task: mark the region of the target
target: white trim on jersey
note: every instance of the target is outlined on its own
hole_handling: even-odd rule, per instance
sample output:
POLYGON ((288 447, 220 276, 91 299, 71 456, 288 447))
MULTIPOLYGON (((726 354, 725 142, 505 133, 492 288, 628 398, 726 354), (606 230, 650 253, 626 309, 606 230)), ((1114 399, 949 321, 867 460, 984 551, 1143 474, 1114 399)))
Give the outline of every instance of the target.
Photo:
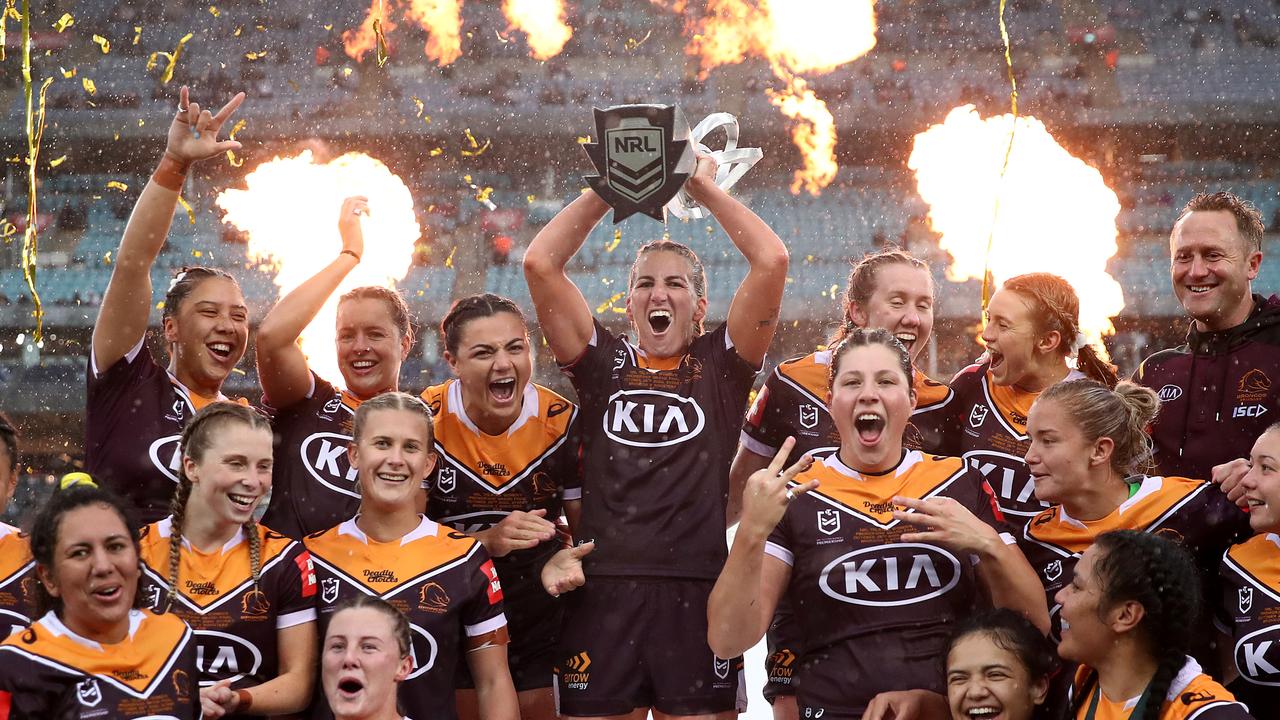
POLYGON ((305 609, 277 616, 276 627, 278 631, 286 628, 304 624, 315 621, 317 617, 317 613, 314 607, 305 609))
MULTIPOLYGON (((439 524, 424 516, 420 516, 422 521, 416 528, 401 538, 400 542, 401 546, 421 538, 437 536, 439 532, 439 524)), ((368 536, 357 526, 358 515, 339 525, 338 535, 348 535, 356 538, 367 545, 369 541, 368 536)))
POLYGON ((768 457, 774 456, 777 452, 778 448, 771 447, 751 436, 745 430, 740 432, 740 444, 749 451, 757 455, 768 457))
MULTIPOLYGON (((135 346, 122 357, 130 364, 135 360, 145 344, 145 334, 139 340, 135 346)), ((102 374, 96 364, 96 357, 91 344, 89 356, 89 363, 91 372, 95 380, 102 374)))
POLYGON ((494 617, 472 625, 464 625, 464 630, 467 637, 474 637, 493 632, 507 625, 507 621, 504 613, 500 613, 494 617))
POLYGON ((562 501, 580 501, 583 496, 583 490, 581 487, 573 488, 569 488, 565 487, 562 492, 562 501))
POLYGON ((776 543, 770 541, 766 541, 764 549, 765 554, 773 557, 783 562, 789 566, 794 566, 794 554, 788 549, 776 543))

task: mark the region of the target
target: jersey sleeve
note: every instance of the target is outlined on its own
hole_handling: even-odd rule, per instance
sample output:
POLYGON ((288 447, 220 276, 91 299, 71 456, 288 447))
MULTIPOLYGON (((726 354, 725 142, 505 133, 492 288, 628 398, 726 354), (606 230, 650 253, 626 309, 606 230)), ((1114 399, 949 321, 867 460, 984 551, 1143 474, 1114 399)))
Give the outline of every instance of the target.
POLYGON ((108 411, 113 407, 129 401, 136 396, 139 387, 162 371, 146 347, 144 337, 129 352, 107 368, 98 368, 91 348, 87 364, 87 404, 89 409, 108 411))
POLYGON ((596 399, 592 395, 594 388, 607 387, 605 379, 610 372, 623 361, 623 357, 614 357, 626 351, 621 348, 615 348, 617 339, 603 324, 593 318, 593 333, 586 347, 577 359, 561 366, 561 370, 568 376, 580 399, 584 402, 593 401, 604 402, 605 398, 596 399))
POLYGON ((1001 511, 994 491, 987 480, 966 465, 963 471, 969 484, 975 488, 974 497, 969 509, 973 512, 976 517, 997 531, 1002 541, 1008 545, 1017 545, 1015 530, 1001 511))
POLYGON ((318 582, 310 554, 302 543, 295 541, 285 550, 276 581, 276 628, 282 629, 314 621, 317 616, 316 606, 318 582))
POLYGON ((758 455, 770 457, 775 454, 791 431, 784 418, 787 404, 787 389, 779 376, 779 370, 771 373, 758 393, 747 414, 741 431, 741 443, 748 450, 758 455))
POLYGON ((304 412, 319 399, 326 401, 336 393, 336 388, 313 371, 309 371, 310 379, 310 386, 308 392, 296 402, 283 408, 278 408, 269 404, 268 398, 263 397, 262 410, 272 417, 293 415, 300 411, 304 412))
POLYGON ((507 643, 507 623, 504 611, 503 593, 496 566, 481 545, 468 564, 469 570, 472 576, 470 585, 472 590, 462 610, 463 629, 466 639, 466 649, 470 651, 491 645, 507 643))
POLYGON ((764 554, 774 557, 790 566, 794 566, 794 548, 791 538, 789 521, 793 513, 794 502, 788 508, 782 519, 770 534, 765 544, 764 554))
POLYGON ((557 451, 558 457, 555 466, 557 470, 557 477, 562 489, 562 499, 566 501, 582 500, 583 473, 582 462, 582 425, 580 412, 576 407, 571 410, 574 414, 569 424, 564 443, 557 451))
POLYGON ((713 359, 718 372, 717 379, 728 383, 728 392, 722 395, 729 398, 738 398, 737 403, 725 417, 740 417, 745 401, 761 368, 748 362, 738 353, 728 333, 728 327, 726 322, 710 333, 696 339, 695 343, 704 342, 708 344, 708 354, 713 359))

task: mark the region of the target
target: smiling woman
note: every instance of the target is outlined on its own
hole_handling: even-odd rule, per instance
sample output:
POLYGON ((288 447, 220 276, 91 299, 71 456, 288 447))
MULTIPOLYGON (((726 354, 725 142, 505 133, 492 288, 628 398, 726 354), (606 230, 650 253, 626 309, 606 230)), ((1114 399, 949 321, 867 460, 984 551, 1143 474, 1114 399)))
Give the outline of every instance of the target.
POLYGON ((222 384, 244 355, 249 334, 248 313, 237 282, 224 271, 199 267, 183 269, 172 281, 163 301, 163 336, 170 353, 167 368, 161 368, 144 346, 152 303, 151 269, 163 247, 190 164, 239 148, 239 142, 216 140, 219 130, 243 101, 243 93, 236 95, 215 115, 190 102, 184 86, 162 160, 139 197, 116 254, 114 268, 94 328, 89 366, 86 423, 86 465, 92 475, 130 501, 141 523, 153 522, 165 514, 164 501, 178 475, 177 437, 185 421, 210 401, 227 399, 221 393, 222 384))
POLYGON ((268 419, 256 410, 231 403, 214 403, 201 410, 186 426, 181 441, 182 463, 169 517, 143 528, 141 548, 146 584, 145 600, 155 611, 175 614, 196 627, 201 663, 198 676, 206 717, 285 714, 302 711, 310 700, 315 674, 316 634, 314 600, 317 588, 310 558, 302 544, 272 532, 253 521, 254 511, 271 489, 272 439, 268 419))

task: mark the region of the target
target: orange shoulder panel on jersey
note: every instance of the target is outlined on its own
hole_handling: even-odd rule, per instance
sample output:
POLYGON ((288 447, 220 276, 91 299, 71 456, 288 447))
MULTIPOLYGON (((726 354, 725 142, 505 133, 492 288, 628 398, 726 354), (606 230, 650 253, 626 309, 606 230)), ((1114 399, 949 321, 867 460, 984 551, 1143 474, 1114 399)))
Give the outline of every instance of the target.
POLYGON ((460 410, 461 394, 457 379, 424 390, 422 397, 433 410, 437 448, 465 468, 478 468, 486 461, 500 458, 510 471, 499 473, 478 472, 473 476, 496 488, 503 488, 519 480, 525 471, 560 445, 574 416, 572 403, 554 392, 539 385, 533 385, 538 399, 537 417, 521 415, 526 421, 501 436, 490 436, 470 429, 460 410))
POLYGON ((1039 394, 1020 390, 1013 386, 1000 386, 991 381, 989 371, 983 378, 984 387, 993 404, 995 409, 1005 421, 1010 426, 1022 435, 1026 435, 1026 424, 1029 411, 1039 394))
POLYGON ((479 544, 474 538, 428 520, 400 541, 381 543, 368 540, 356 529, 353 535, 354 521, 348 521, 335 528, 307 538, 305 543, 314 561, 381 595, 425 575, 468 558, 479 544))
POLYGON ((1070 553, 1080 553, 1089 547, 1100 534, 1113 530, 1124 529, 1146 530, 1161 523, 1180 508, 1191 498, 1206 487, 1205 483, 1187 478, 1147 476, 1135 493, 1110 515, 1095 521, 1083 522, 1064 517, 1058 506, 1051 507, 1035 516, 1027 526, 1027 533, 1034 540, 1056 546, 1070 553))
POLYGON ((849 477, 837 469, 820 461, 794 479, 801 484, 817 477, 821 485, 811 493, 882 526, 893 522, 892 512, 896 509, 891 500, 895 496, 922 498, 928 497, 944 489, 965 470, 964 461, 959 458, 930 456, 912 450, 892 478, 875 476, 861 480, 849 477))
POLYGON ((169 614, 157 615, 143 609, 141 623, 126 641, 111 646, 111 652, 86 653, 86 648, 78 641, 66 635, 53 632, 41 619, 24 631, 14 634, 2 643, 74 673, 96 675, 126 686, 139 696, 149 695, 156 683, 164 680, 168 669, 180 654, 192 630, 179 617, 169 614))
POLYGON ((0 585, 4 584, 17 575, 25 572, 32 562, 28 536, 17 529, 0 523, 0 585))
MULTIPOLYGON (((1203 712, 1212 708, 1239 709, 1239 713, 1228 713, 1229 718, 1246 718, 1243 708, 1235 699, 1234 695, 1211 677, 1202 672, 1181 683, 1176 678, 1158 720, 1190 720, 1204 716, 1203 712)), ((1127 700, 1118 701, 1110 699, 1100 692, 1095 680, 1090 682, 1089 694, 1100 696, 1096 711, 1092 716, 1093 720, 1128 720, 1133 708, 1127 707, 1127 700)), ((1078 692, 1094 670, 1080 665, 1076 670, 1073 687, 1078 692)), ((1076 714, 1077 720, 1083 720, 1089 716, 1088 709, 1091 704, 1087 698, 1076 714)), ((1190 674, 1185 666, 1179 678, 1184 677, 1183 673, 1190 674)), ((1190 663, 1189 667, 1199 668, 1190 663)))
POLYGON ((829 351, 821 351, 783 362, 777 368, 778 374, 806 392, 817 402, 825 406, 827 394, 829 393, 829 351))
MULTIPOLYGON (((180 553, 180 576, 183 580, 178 590, 184 598, 199 608, 206 608, 222 600, 229 594, 236 592, 252 579, 252 566, 246 538, 240 542, 246 552, 232 552, 224 556, 220 551, 205 553, 196 552, 184 545, 180 553)), ((140 540, 142 561, 166 584, 169 580, 170 520, 166 518, 143 528, 140 540)), ((261 542, 260 565, 265 568, 282 554, 293 541, 260 525, 255 525, 261 542)))
POLYGON ((1237 571, 1245 575, 1252 583, 1260 586, 1273 593, 1280 589, 1280 549, 1269 534, 1259 534, 1251 537, 1243 543, 1231 546, 1226 553, 1227 560, 1237 571))
POLYGON ((952 396, 952 390, 948 385, 937 381, 930 378, 921 371, 916 368, 913 379, 913 386, 916 392, 916 409, 919 410, 944 403, 952 396))

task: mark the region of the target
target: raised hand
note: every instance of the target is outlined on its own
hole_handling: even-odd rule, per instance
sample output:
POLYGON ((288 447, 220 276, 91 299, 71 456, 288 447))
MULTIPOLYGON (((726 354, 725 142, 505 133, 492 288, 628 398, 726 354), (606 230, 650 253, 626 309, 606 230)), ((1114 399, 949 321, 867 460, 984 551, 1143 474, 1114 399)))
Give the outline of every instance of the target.
POLYGON ((342 251, 351 251, 358 260, 364 256, 364 242, 361 221, 361 216, 369 216, 368 198, 364 196, 352 196, 344 199, 339 215, 338 224, 340 234, 342 241, 342 251))
POLYGON ((532 548, 556 536, 556 526, 546 519, 546 509, 537 509, 529 512, 514 511, 493 527, 476 535, 485 546, 492 557, 502 557, 513 551, 532 548))
POLYGON ((686 182, 684 188, 692 199, 703 205, 709 194, 723 192, 716 183, 716 175, 718 168, 718 164, 709 154, 697 153, 697 164, 693 173, 686 182))
POLYGON ((573 590, 585 584, 586 580, 581 559, 594 550, 594 542, 587 542, 577 546, 560 550, 544 566, 541 573, 541 578, 545 591, 554 597, 573 590))
POLYGON ((201 108, 198 104, 190 101, 188 88, 184 85, 180 91, 180 98, 178 111, 168 131, 166 153, 185 165, 219 155, 229 150, 240 150, 241 144, 237 141, 228 140, 220 141, 216 138, 224 123, 229 119, 244 100, 245 93, 238 93, 215 114, 201 108))
POLYGON ((1245 488, 1241 485, 1241 481, 1250 469, 1250 462, 1246 459, 1236 459, 1226 463, 1214 466, 1211 472, 1211 481, 1219 486, 1228 499, 1247 510, 1247 501, 1244 500, 1245 488))
POLYGON ((905 533, 900 537, 903 542, 918 542, 938 544, 960 552, 967 552, 983 556, 993 553, 995 548, 1003 544, 996 530, 979 519, 967 508, 954 499, 947 497, 935 497, 924 499, 894 496, 893 504, 905 507, 913 512, 894 510, 893 518, 908 523, 919 529, 915 532, 905 533))
POLYGON ((795 439, 789 436, 768 466, 757 471, 748 477, 743 494, 743 510, 738 529, 738 533, 750 533, 752 537, 760 538, 767 537, 784 515, 788 504, 797 496, 816 488, 820 482, 814 479, 793 488, 789 488, 796 475, 812 465, 813 459, 807 455, 783 471, 783 466, 795 443, 795 439))

